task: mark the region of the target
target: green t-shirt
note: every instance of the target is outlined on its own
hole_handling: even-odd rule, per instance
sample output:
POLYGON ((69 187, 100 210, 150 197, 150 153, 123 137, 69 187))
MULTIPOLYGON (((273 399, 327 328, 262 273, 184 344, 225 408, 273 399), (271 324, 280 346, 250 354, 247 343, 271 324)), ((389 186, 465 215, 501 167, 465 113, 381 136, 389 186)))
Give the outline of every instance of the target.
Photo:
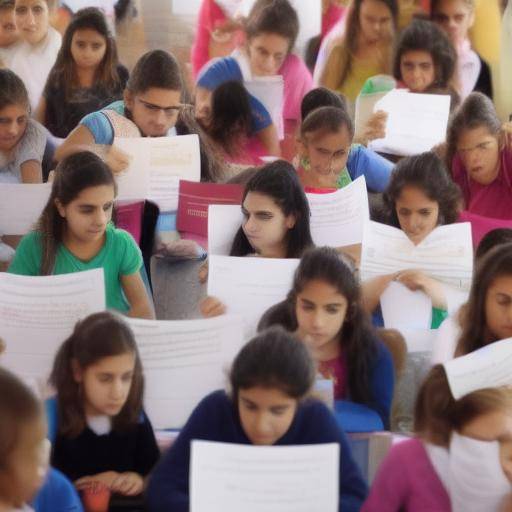
MULTIPOLYGON (((58 247, 53 275, 66 274, 100 268, 104 269, 107 308, 127 312, 130 308, 122 289, 120 276, 133 274, 139 271, 142 265, 142 256, 139 248, 130 234, 109 224, 106 230, 106 238, 105 243, 99 252, 90 261, 82 261, 75 256, 62 244, 58 247)), ((41 233, 37 232, 31 232, 22 239, 17 249, 14 257, 9 267, 8 272, 15 274, 35 276, 40 275, 42 258, 41 233)))

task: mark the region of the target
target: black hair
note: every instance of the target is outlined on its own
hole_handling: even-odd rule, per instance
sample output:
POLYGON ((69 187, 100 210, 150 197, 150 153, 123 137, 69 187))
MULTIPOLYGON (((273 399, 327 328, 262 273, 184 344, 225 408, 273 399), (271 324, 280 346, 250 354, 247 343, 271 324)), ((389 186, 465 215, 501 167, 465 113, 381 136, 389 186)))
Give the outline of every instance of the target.
POLYGON ((22 105, 29 109, 30 105, 27 90, 23 81, 12 71, 8 69, 0 69, 0 110, 10 105, 22 105))
POLYGON ((345 97, 341 94, 324 87, 317 87, 305 94, 301 103, 301 119, 304 120, 308 115, 310 113, 318 108, 330 106, 339 108, 347 111, 347 102, 345 97))
POLYGON ((352 140, 354 133, 354 126, 350 116, 346 110, 331 106, 324 106, 310 112, 302 122, 300 130, 301 132, 301 137, 304 138, 309 133, 322 132, 322 134, 328 134, 337 133, 344 127, 346 127, 352 140))
POLYGON ((490 231, 483 236, 479 243, 475 252, 475 261, 478 261, 482 258, 492 249, 497 246, 508 243, 512 243, 512 229, 508 228, 497 228, 490 231))

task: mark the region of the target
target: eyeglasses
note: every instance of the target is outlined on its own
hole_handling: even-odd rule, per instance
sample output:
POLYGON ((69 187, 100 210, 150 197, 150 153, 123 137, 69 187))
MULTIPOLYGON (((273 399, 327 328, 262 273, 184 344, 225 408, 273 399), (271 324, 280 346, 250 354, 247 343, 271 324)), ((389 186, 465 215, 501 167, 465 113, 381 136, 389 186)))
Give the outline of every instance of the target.
POLYGON ((155 114, 162 110, 167 118, 172 118, 176 116, 181 110, 185 105, 181 104, 176 106, 163 107, 145 101, 139 98, 136 98, 137 101, 143 105, 148 112, 155 114))

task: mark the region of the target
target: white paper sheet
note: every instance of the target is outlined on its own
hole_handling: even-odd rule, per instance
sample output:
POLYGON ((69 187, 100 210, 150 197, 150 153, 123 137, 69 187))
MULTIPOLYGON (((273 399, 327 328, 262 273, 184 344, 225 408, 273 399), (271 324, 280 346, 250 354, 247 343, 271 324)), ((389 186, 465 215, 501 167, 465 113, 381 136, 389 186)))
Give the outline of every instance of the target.
POLYGON ((399 330, 405 340, 408 354, 415 353, 431 353, 433 349, 434 339, 438 330, 430 329, 399 328, 399 330))
POLYGON ((307 194, 308 201, 311 209, 310 227, 314 243, 318 246, 326 245, 333 247, 339 247, 361 243, 362 241, 364 223, 369 219, 368 195, 364 175, 348 185, 332 193, 324 194, 307 194))
POLYGON ((512 360, 512 338, 492 343, 480 349, 465 356, 456 358, 444 364, 450 387, 453 396, 456 400, 474 391, 480 389, 512 385, 512 374, 511 370, 512 360))
POLYGON ((203 0, 172 0, 172 7, 173 15, 178 16, 190 16, 197 15, 200 9, 203 0))
POLYGON ((286 512, 337 512, 339 496, 339 447, 338 443, 296 446, 252 446, 210 442, 192 441, 190 482, 191 512, 286 512))
POLYGON ((208 210, 208 251, 209 255, 229 255, 235 235, 242 224, 244 218, 239 205, 209 205, 208 210))
POLYGON ((246 331, 248 335, 253 334, 262 315, 268 308, 285 299, 291 287, 294 273, 299 263, 299 259, 283 259, 252 257, 234 257, 213 255, 209 257, 208 286, 208 295, 217 297, 226 307, 228 313, 241 315, 246 323, 246 331))
POLYGON ((0 336, 6 343, 7 349, 0 357, 0 363, 24 378, 46 379, 51 369, 56 352, 62 343, 71 333, 77 321, 93 313, 105 310, 105 292, 103 268, 64 275, 37 277, 0 273, 0 336))
POLYGON ((383 110, 389 114, 386 126, 386 138, 370 141, 369 147, 373 150, 397 155, 413 155, 428 151, 436 145, 445 141, 450 107, 450 95, 425 94, 411 93, 404 89, 394 89, 375 104, 374 111, 383 110))
POLYGON ((437 227, 419 244, 415 246, 402 230, 372 221, 368 221, 364 227, 360 270, 362 281, 381 275, 409 269, 421 270, 435 279, 459 289, 468 290, 471 283, 473 264, 473 253, 471 227, 469 223, 459 223, 437 227))
POLYGON ((134 332, 144 368, 145 380, 145 408, 155 429, 172 428, 182 428, 195 407, 204 396, 213 391, 225 387, 227 373, 232 361, 245 342, 243 334, 243 323, 241 318, 229 315, 224 315, 217 318, 193 320, 164 321, 129 319, 129 323, 134 332))
POLYGON ((29 232, 33 228, 46 204, 51 192, 51 184, 14 184, 0 183, 0 235, 23 235, 29 232))
POLYGON ((200 182, 201 167, 199 141, 197 134, 179 136, 151 138, 115 138, 114 145, 129 155, 131 159, 129 168, 117 178, 119 199, 149 199, 155 202, 162 212, 173 211, 177 210, 178 205, 179 179, 200 182))

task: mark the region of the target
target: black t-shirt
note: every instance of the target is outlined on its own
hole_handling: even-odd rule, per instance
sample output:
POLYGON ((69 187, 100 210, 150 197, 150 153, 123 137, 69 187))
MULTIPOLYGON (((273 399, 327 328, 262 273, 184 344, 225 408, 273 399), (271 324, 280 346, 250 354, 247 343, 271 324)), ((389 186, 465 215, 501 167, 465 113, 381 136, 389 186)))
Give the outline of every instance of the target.
POLYGON ((158 460, 160 455, 151 423, 144 413, 140 421, 133 429, 121 433, 113 430, 104 435, 97 435, 87 426, 78 437, 71 439, 58 434, 53 445, 51 460, 52 466, 60 470, 72 481, 84 476, 92 475, 107 471, 126 472, 135 472, 143 476, 147 476, 158 460))
POLYGON ((126 68, 122 65, 118 65, 117 69, 120 80, 119 86, 113 89, 108 89, 102 85, 96 85, 90 88, 81 88, 73 91, 70 98, 66 101, 64 88, 62 84, 49 86, 44 95, 46 102, 45 127, 55 136, 61 138, 66 138, 69 134, 79 123, 82 118, 88 114, 100 110, 111 103, 121 99, 129 74, 126 68))

